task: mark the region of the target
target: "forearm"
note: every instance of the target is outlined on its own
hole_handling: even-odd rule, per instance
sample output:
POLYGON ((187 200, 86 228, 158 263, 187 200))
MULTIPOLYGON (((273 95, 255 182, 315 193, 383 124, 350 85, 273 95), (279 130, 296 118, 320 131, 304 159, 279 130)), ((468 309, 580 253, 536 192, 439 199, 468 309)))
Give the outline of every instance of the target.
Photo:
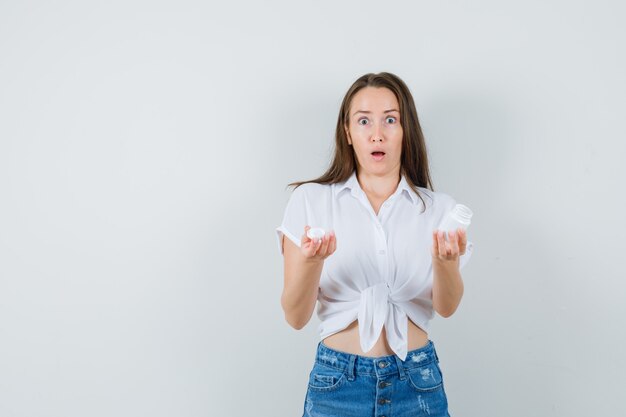
POLYGON ((285 265, 285 284, 281 299, 281 304, 284 311, 287 322, 296 329, 300 329, 306 325, 312 316, 318 295, 320 278, 323 265, 323 261, 311 262, 301 259, 296 258, 291 265, 285 265))
POLYGON ((432 291, 433 303, 433 307, 442 317, 449 317, 455 312, 461 300, 464 289, 462 278, 459 269, 459 259, 456 262, 442 261, 438 259, 433 259, 433 287, 432 291))

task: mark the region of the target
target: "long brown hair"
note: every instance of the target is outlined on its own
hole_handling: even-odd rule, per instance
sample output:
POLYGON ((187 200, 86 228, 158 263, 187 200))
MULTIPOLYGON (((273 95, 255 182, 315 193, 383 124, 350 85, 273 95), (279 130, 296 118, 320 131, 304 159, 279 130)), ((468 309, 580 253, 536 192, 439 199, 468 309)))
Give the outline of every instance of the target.
POLYGON ((386 88, 393 92, 399 104, 400 118, 403 134, 400 169, 410 186, 424 203, 417 187, 422 187, 434 191, 430 174, 425 142, 412 95, 406 84, 397 76, 388 72, 368 73, 358 78, 348 90, 342 102, 338 118, 335 135, 335 147, 334 156, 329 168, 322 176, 312 180, 291 183, 287 185, 296 187, 306 183, 330 184, 343 182, 349 178, 356 169, 356 158, 352 147, 348 144, 346 132, 349 122, 349 114, 351 102, 355 94, 363 88, 367 87, 386 88))

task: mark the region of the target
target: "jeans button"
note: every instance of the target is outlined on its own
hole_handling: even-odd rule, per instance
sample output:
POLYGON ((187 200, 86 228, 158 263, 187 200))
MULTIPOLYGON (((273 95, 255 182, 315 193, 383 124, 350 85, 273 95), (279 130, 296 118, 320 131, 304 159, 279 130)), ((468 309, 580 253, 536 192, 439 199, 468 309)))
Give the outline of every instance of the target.
POLYGON ((379 367, 382 368, 386 367, 387 366, 387 362, 379 362, 379 367))

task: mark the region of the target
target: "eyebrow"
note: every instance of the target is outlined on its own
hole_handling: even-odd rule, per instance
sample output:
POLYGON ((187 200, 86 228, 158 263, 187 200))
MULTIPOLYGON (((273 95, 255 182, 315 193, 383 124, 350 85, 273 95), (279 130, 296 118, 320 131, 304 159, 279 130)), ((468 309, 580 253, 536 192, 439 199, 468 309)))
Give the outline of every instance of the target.
MULTIPOLYGON (((357 114, 358 113, 364 113, 369 114, 373 112, 369 111, 357 110, 357 111, 353 113, 353 116, 357 114)), ((391 109, 389 110, 385 110, 384 113, 395 112, 393 111, 399 112, 399 111, 395 109, 391 109)))

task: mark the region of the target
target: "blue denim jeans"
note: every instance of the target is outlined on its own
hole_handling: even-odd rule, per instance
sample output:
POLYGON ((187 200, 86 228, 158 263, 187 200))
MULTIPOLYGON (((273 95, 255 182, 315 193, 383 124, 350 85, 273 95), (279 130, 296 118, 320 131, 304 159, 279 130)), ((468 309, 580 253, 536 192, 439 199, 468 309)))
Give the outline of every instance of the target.
POLYGON ((395 354, 381 357, 368 357, 335 350, 327 346, 321 340, 318 344, 314 365, 310 373, 304 408, 304 417, 391 417, 412 416, 449 417, 447 401, 438 357, 433 343, 430 339, 425 346, 408 352, 405 362, 395 354))

